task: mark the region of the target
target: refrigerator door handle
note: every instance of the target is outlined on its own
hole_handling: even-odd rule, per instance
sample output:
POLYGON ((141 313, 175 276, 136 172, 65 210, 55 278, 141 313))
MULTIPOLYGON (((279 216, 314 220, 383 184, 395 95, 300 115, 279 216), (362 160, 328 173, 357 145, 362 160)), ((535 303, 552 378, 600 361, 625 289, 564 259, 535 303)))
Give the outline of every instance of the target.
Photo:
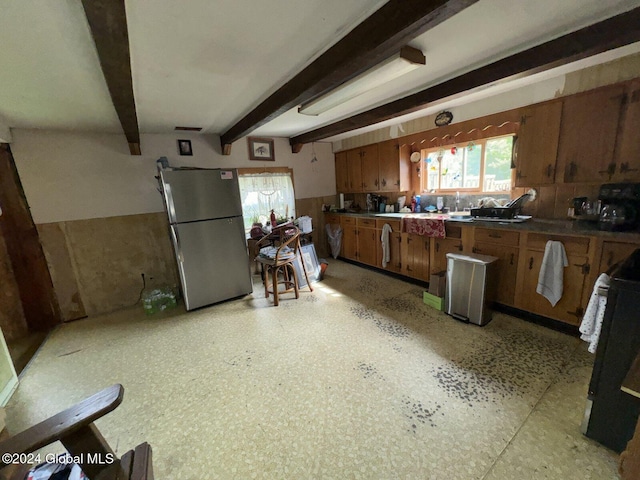
POLYGON ((164 183, 165 200, 170 224, 176 223, 176 215, 174 203, 170 183, 164 183))
MULTIPOLYGON (((184 255, 180 243, 179 235, 176 228, 172 227, 170 228, 175 248, 176 257, 179 264, 184 264, 184 255)), ((181 282, 183 289, 183 296, 187 298, 187 283, 184 277, 184 272, 182 267, 178 268, 181 278, 181 282)))

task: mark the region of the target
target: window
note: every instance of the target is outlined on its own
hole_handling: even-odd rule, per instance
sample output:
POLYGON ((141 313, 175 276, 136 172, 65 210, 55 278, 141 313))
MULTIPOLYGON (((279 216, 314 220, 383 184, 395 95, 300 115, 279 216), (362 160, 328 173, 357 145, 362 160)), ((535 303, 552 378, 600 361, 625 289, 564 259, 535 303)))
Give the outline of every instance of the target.
POLYGON ((422 187, 422 191, 434 191, 461 190, 483 192, 507 192, 511 190, 511 174, 513 135, 486 139, 471 142, 465 146, 421 150, 421 156, 423 163, 422 187))
POLYGON ((249 232, 253 223, 259 222, 265 225, 270 221, 270 213, 273 209, 278 219, 295 218, 295 198, 291 171, 287 172, 273 172, 249 173, 250 169, 243 169, 239 174, 239 182, 245 230, 249 232))

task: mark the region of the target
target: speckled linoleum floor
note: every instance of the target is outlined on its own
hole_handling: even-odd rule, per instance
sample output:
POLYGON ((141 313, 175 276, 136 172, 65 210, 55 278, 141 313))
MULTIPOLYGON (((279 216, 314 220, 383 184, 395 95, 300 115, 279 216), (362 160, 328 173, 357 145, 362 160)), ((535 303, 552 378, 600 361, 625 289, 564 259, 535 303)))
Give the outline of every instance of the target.
POLYGON ((124 404, 96 423, 118 454, 146 440, 153 448, 156 479, 447 479, 616 479, 616 455, 581 435, 579 430, 593 358, 578 339, 499 313, 486 328, 463 324, 423 304, 421 287, 331 259, 325 280, 311 293, 304 289, 298 301, 285 296, 278 308, 265 298, 257 277, 253 295, 186 314, 180 309, 146 318, 140 307, 64 325, 51 334, 22 377, 20 386, 8 405, 8 426, 14 433, 115 382, 125 386, 124 404))

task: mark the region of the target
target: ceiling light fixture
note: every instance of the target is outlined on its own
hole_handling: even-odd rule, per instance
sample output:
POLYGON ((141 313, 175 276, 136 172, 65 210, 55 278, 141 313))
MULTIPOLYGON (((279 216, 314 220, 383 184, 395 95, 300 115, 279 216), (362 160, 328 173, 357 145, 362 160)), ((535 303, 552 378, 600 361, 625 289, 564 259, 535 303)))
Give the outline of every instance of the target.
POLYGON ((316 116, 329 110, 376 87, 380 86, 413 70, 425 64, 425 55, 419 50, 409 46, 404 46, 397 54, 376 65, 360 75, 341 85, 329 92, 299 107, 299 113, 307 115, 316 116))

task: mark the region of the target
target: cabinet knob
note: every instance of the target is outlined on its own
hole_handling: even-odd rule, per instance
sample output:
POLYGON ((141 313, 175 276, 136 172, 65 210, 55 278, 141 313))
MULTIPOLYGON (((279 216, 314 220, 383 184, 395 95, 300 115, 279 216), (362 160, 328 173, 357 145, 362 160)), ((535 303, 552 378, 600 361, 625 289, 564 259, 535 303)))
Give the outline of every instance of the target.
POLYGON ((575 264, 573 265, 581 268, 581 272, 583 275, 587 275, 590 271, 590 266, 588 262, 587 263, 581 264, 575 264))
POLYGON ((534 259, 532 258, 534 257, 530 257, 529 264, 529 270, 532 270, 533 266, 534 259))
POLYGON ((551 164, 548 164, 546 174, 546 176, 550 178, 551 177, 553 172, 553 168, 551 164))
POLYGON ((513 265, 514 263, 514 253, 511 253, 510 258, 510 265, 513 265))

